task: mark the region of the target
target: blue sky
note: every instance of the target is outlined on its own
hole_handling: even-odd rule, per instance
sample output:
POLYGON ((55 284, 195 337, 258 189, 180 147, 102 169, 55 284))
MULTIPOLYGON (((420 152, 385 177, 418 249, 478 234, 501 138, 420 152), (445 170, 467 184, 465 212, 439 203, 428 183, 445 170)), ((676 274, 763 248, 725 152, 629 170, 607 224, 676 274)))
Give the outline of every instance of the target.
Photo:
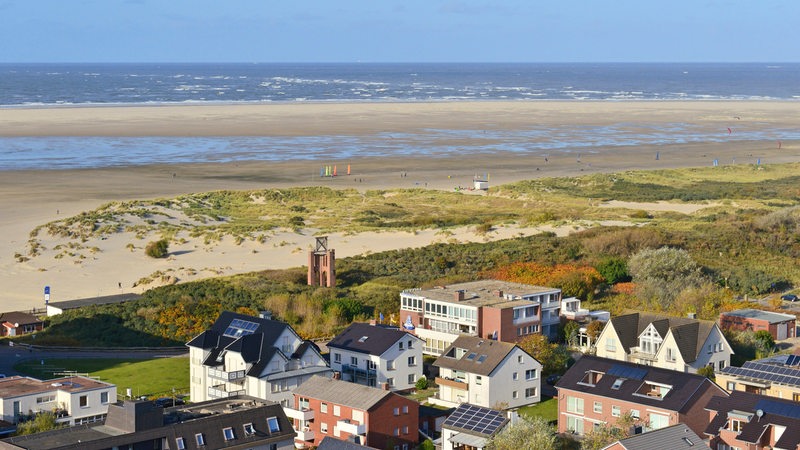
POLYGON ((0 62, 467 62, 800 62, 800 1, 791 0, 401 0, 0 0, 0 62))

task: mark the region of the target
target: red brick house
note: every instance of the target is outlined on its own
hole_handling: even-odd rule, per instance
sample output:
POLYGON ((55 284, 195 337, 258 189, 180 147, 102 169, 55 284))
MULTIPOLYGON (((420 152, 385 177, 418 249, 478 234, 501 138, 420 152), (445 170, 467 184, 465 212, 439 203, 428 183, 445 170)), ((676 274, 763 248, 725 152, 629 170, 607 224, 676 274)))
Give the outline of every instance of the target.
POLYGON ((586 434, 595 427, 601 427, 607 424, 613 426, 621 415, 628 413, 634 418, 637 432, 659 429, 683 423, 699 435, 705 431, 710 419, 704 407, 713 396, 724 397, 728 395, 726 391, 704 376, 591 356, 583 356, 569 369, 556 385, 558 393, 558 429, 560 433, 586 434))
POLYGON ((728 396, 713 397, 706 407, 711 420, 704 433, 710 438, 709 445, 711 449, 741 449, 756 450, 779 449, 800 449, 800 406, 798 402, 739 391, 735 391, 728 396))
POLYGON ((22 312, 7 312, 5 313, 0 313, 0 336, 16 336, 33 333, 33 332, 42 330, 44 325, 43 321, 30 314, 22 312))
POLYGON ((370 387, 334 379, 314 376, 294 390, 294 408, 286 410, 287 415, 294 420, 294 425, 297 432, 296 444, 300 449, 319 445, 324 438, 328 436, 347 441, 382 449, 407 450, 413 449, 418 441, 418 425, 419 407, 418 403, 387 390, 370 387))
POLYGON ((751 330, 754 331, 768 331, 774 340, 782 340, 795 337, 796 333, 796 316, 792 314, 788 314, 778 313, 753 309, 742 309, 733 311, 720 313, 720 327, 723 329, 731 329, 739 331, 751 330))

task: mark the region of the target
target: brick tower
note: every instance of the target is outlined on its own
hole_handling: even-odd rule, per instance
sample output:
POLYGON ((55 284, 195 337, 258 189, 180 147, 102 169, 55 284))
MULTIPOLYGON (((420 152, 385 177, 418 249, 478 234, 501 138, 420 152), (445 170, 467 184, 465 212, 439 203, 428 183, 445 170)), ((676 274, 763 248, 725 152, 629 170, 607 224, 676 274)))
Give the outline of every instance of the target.
POLYGON ((335 287, 335 251, 328 248, 327 236, 316 237, 315 250, 309 252, 308 273, 308 285, 312 286, 335 287))

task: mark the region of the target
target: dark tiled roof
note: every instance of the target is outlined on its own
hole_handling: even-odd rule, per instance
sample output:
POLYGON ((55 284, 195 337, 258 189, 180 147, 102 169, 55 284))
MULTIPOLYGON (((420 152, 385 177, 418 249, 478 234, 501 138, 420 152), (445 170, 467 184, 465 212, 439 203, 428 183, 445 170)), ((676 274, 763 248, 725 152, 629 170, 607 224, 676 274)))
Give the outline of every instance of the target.
POLYGON ((389 328, 376 325, 375 326, 365 323, 353 323, 327 344, 328 348, 337 348, 371 355, 380 356, 399 341, 405 339, 411 339, 420 340, 419 338, 411 334, 395 328, 389 328))
POLYGON ((742 441, 752 443, 759 443, 764 433, 773 425, 785 427, 785 431, 773 448, 789 448, 794 449, 800 444, 800 404, 794 401, 739 391, 734 391, 727 397, 714 397, 708 402, 706 409, 717 413, 705 431, 707 435, 716 436, 727 423, 729 413, 733 411, 745 413, 750 416, 750 421, 742 423, 741 431, 737 438, 742 441), (761 407, 762 416, 758 417, 757 412, 761 407))
POLYGON ((717 391, 724 396, 725 391, 705 377, 695 374, 681 372, 586 355, 580 358, 564 375, 558 382, 556 386, 559 390, 567 390, 623 400, 649 406, 680 412, 687 410, 692 406, 694 397, 701 391, 708 389, 717 391), (647 381, 672 386, 664 398, 634 395, 647 381), (622 377, 611 375, 609 371, 615 372, 620 368, 632 368, 643 374, 641 380, 631 377, 622 382, 618 389, 611 388, 615 382, 622 377), (594 386, 581 383, 588 371, 600 372, 604 374, 594 386))
POLYGON ((177 438, 183 437, 187 449, 198 448, 195 444, 195 434, 202 433, 206 444, 204 448, 244 448, 264 446, 273 443, 292 441, 295 433, 280 404, 248 397, 240 397, 194 404, 183 407, 146 411, 148 425, 133 424, 130 404, 109 405, 109 418, 105 424, 96 424, 71 427, 25 436, 19 436, 3 440, 16 448, 49 450, 66 449, 97 450, 118 447, 122 448, 141 443, 166 440, 173 449, 177 438), (270 432, 266 420, 271 417, 278 418, 279 432, 270 432), (222 429, 232 427, 235 439, 226 443, 222 429), (255 434, 246 437, 243 426, 246 422, 253 424, 255 434), (107 423, 124 423, 127 430, 111 426, 107 423))
POLYGON ((316 446, 317 450, 355 450, 372 449, 372 447, 368 447, 357 444, 351 442, 340 440, 329 436, 324 438, 321 442, 319 446, 316 446))
POLYGON ((675 425, 636 435, 617 441, 627 450, 661 450, 666 449, 675 450, 705 448, 703 440, 697 434, 684 424, 679 423, 675 425))
POLYGON ((630 348, 638 346, 638 337, 651 322, 661 336, 665 337, 668 331, 671 329, 684 362, 690 363, 695 361, 702 350, 703 345, 716 324, 710 321, 645 313, 635 312, 610 319, 626 352, 630 354, 630 348))
POLYGON ((27 313, 14 311, 16 312, 13 312, 0 313, 0 323, 7 322, 14 324, 19 324, 19 326, 41 323, 42 321, 35 316, 27 313))
POLYGON ((434 363, 434 366, 488 376, 502 363, 511 351, 518 347, 515 344, 472 336, 465 336, 461 335, 455 340, 434 363), (460 358, 455 358, 457 348, 467 350, 460 358), (481 356, 485 357, 481 362, 481 356))
POLYGON ((340 405, 346 406, 357 409, 368 411, 386 398, 393 395, 398 395, 389 391, 348 382, 319 376, 313 376, 296 388, 293 393, 299 396, 317 399, 340 405))

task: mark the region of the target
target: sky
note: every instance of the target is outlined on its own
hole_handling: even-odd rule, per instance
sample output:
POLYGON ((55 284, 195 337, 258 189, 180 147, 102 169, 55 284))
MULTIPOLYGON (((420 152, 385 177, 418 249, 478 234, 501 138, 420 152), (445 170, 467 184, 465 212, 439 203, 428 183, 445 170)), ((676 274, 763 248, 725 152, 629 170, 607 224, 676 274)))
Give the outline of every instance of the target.
POLYGON ((627 62, 800 62, 800 0, 333 0, 0 0, 0 62, 627 62))

